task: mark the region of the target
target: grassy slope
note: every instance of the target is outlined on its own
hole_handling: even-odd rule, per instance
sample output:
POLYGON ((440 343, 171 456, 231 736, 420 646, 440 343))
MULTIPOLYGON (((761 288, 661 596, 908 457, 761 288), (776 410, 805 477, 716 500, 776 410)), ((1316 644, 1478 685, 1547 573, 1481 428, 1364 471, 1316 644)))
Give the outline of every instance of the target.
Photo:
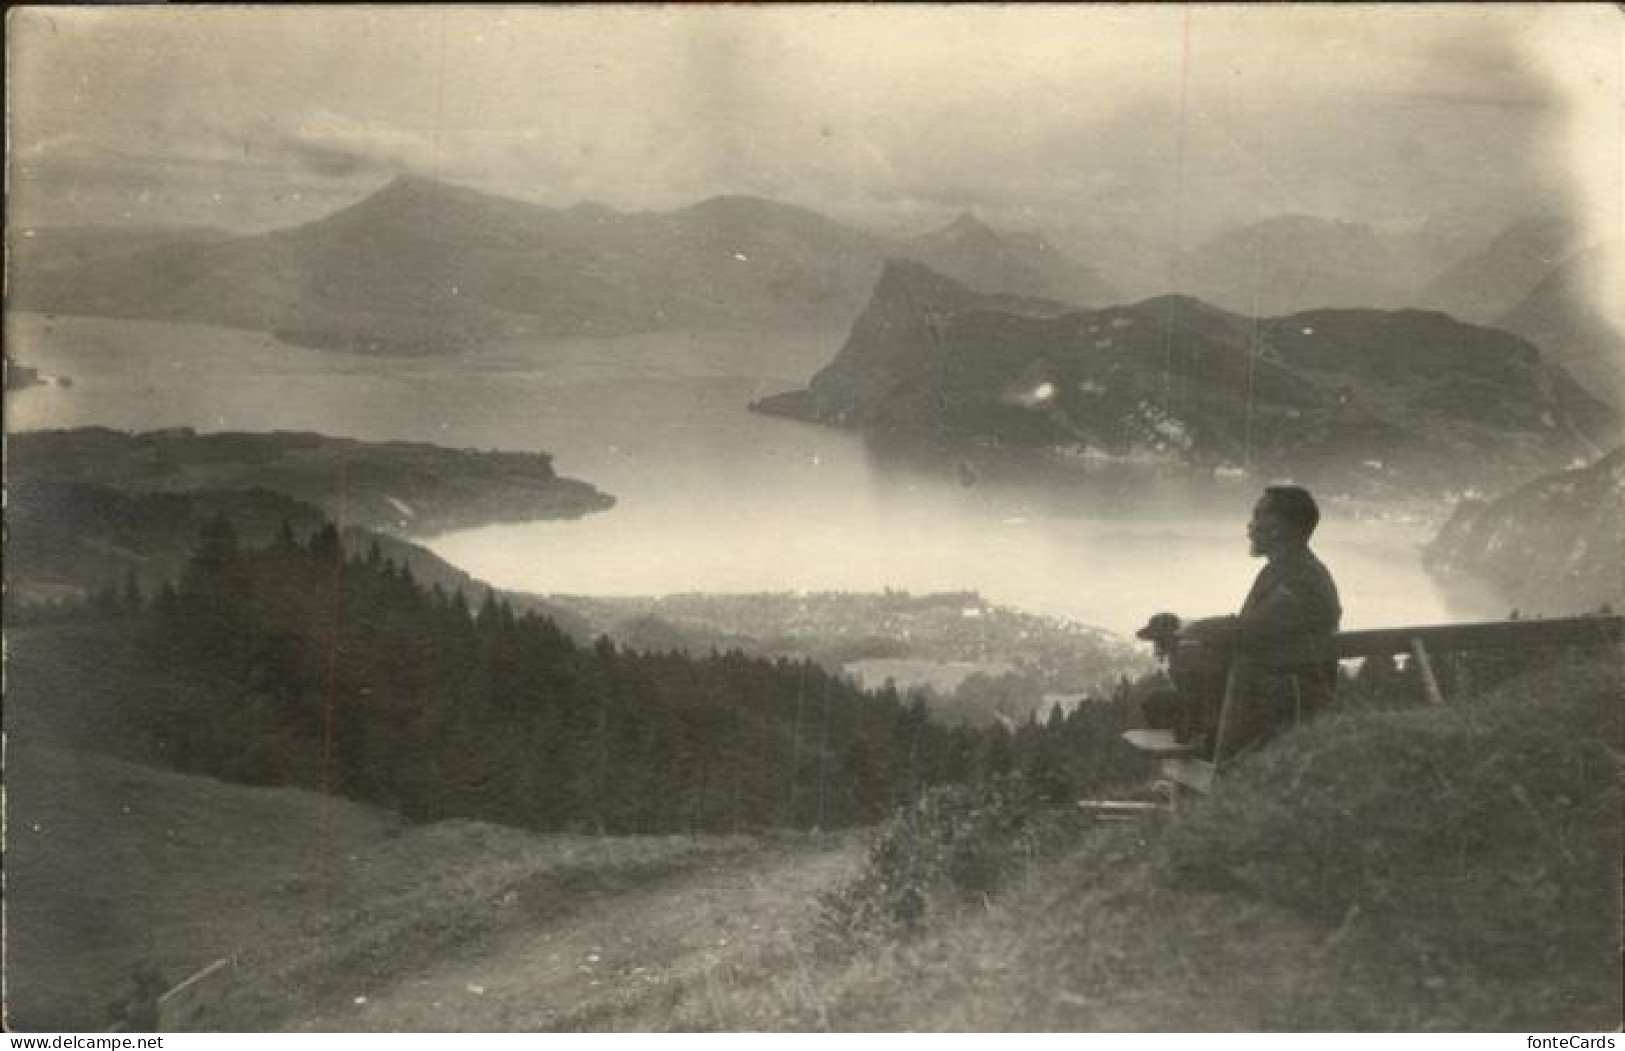
POLYGON ((87 685, 82 660, 59 655, 99 653, 95 626, 59 625, 8 633, 11 684, 26 660, 35 704, 9 695, 5 719, 5 1024, 11 1029, 94 1031, 112 1024, 111 1005, 128 1001, 136 972, 155 971, 168 988, 224 956, 236 960, 165 1013, 164 1027, 241 1030, 280 1029, 725 1028, 739 1024, 710 1003, 711 972, 745 975, 760 983, 797 970, 797 940, 816 914, 817 890, 849 873, 860 854, 852 836, 592 836, 532 833, 463 819, 415 826, 388 812, 298 789, 248 787, 131 763, 106 753, 120 749, 108 691, 87 685), (585 960, 602 946, 602 964, 585 960))
POLYGON ((855 853, 847 840, 713 836, 599 837, 530 833, 464 820, 413 827, 386 813, 301 790, 250 788, 139 766, 94 753, 36 745, 7 749, 6 1023, 12 1029, 97 1030, 109 1025, 108 1004, 127 993, 134 970, 154 967, 170 987, 222 956, 236 962, 178 1004, 164 1024, 178 1028, 257 1030, 323 1022, 322 1028, 504 1029, 522 1011, 527 1024, 580 1025, 571 1011, 597 1005, 603 1025, 661 1025, 699 991, 701 954, 734 919, 778 926, 777 897, 757 894, 758 915, 734 915, 729 879, 760 889, 806 869, 835 879, 855 853), (526 934, 584 947, 555 974, 505 998, 500 983, 517 975, 513 940, 526 934), (631 894, 645 921, 629 926, 650 966, 633 974, 621 938, 607 935, 631 894), (600 974, 578 973, 588 947, 612 942, 600 974), (420 987, 435 977, 457 996, 435 1005, 420 987), (661 916, 682 918, 660 945, 649 945, 661 916), (490 996, 469 993, 475 982, 491 984, 490 996), (367 1013, 353 998, 371 993, 367 1013))
MULTIPOLYGON (((851 959, 825 979, 830 1025, 845 1030, 1592 1030, 1617 1026, 1621 1011, 1619 941, 1621 674, 1615 663, 1558 667, 1449 708, 1345 713, 1304 729, 1235 771, 1221 794, 1168 819, 1100 832, 1060 862, 1037 863, 1014 889, 954 923, 939 919, 925 939, 851 959)), ((787 1028, 818 1023, 802 1016, 782 1020, 787 1028)))
POLYGON ((1232 774, 1222 794, 1171 818, 1103 829, 1060 860, 1032 861, 1008 891, 930 918, 923 938, 818 963, 796 948, 815 897, 847 868, 845 846, 713 837, 598 838, 537 835, 461 821, 410 828, 386 814, 299 791, 244 788, 14 739, 7 756, 7 1018, 14 1027, 92 1028, 135 966, 155 966, 171 984, 221 955, 239 960, 181 1024, 214 1027, 514 1028, 834 1030, 1596 1030, 1620 1018, 1619 915, 1621 680, 1618 663, 1558 667, 1449 708, 1345 712, 1291 735, 1232 774))

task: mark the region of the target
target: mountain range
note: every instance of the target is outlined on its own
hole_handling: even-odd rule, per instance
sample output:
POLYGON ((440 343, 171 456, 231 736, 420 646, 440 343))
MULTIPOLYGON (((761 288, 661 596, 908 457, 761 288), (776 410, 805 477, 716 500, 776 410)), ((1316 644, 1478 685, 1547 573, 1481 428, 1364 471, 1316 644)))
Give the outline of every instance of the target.
POLYGON ((401 177, 348 208, 300 226, 242 237, 210 227, 54 227, 14 230, 9 240, 10 304, 21 309, 100 316, 200 321, 273 333, 289 343, 377 354, 451 353, 500 339, 564 335, 609 335, 669 330, 844 330, 858 316, 887 259, 913 260, 980 292, 1050 300, 1085 309, 1125 301, 1124 293, 1093 264, 1136 256, 1152 266, 1127 267, 1123 287, 1180 292, 1235 314, 1277 318, 1317 308, 1436 308, 1461 320, 1507 328, 1527 338, 1615 404, 1625 370, 1625 340, 1601 315, 1584 277, 1601 251, 1583 244, 1578 226, 1558 214, 1521 218, 1482 244, 1471 243, 1462 224, 1443 217, 1400 231, 1306 215, 1275 216, 1219 233, 1186 252, 1158 254, 1142 230, 1075 245, 1071 255, 1040 234, 998 231, 968 212, 938 230, 911 237, 877 235, 800 207, 745 195, 717 197, 668 211, 622 212, 592 202, 554 209, 417 177, 401 177))
POLYGON ((1384 232, 1365 224, 1305 216, 1282 216, 1223 232, 1178 258, 1175 288, 1237 313, 1273 316, 1326 307, 1413 308, 1442 311, 1461 321, 1506 329, 1534 343, 1546 356, 1615 407, 1625 407, 1625 335, 1598 309, 1596 292, 1604 247, 1587 243, 1580 225, 1560 213, 1519 218, 1480 246, 1466 243, 1453 223, 1427 223, 1408 231, 1384 232))
POLYGON ((1496 320, 1496 326, 1522 336, 1541 348, 1543 353, 1616 407, 1625 405, 1625 334, 1599 310, 1593 291, 1601 284, 1602 248, 1594 247, 1575 254, 1547 274, 1514 308, 1496 320))
POLYGON ((1092 268, 1081 265, 1041 235, 1017 233, 999 233, 967 211, 945 227, 903 242, 893 256, 916 260, 971 287, 989 292, 1056 299, 1072 303, 1101 305, 1122 300, 1122 294, 1092 268))
POLYGON ((1387 307, 1416 305, 1416 289, 1431 276, 1427 255, 1418 251, 1414 239, 1385 236, 1366 224, 1287 214, 1222 232, 1181 256, 1174 289, 1234 312, 1268 316, 1325 306, 1387 307))
POLYGON ((1574 221, 1558 214, 1524 218, 1515 222, 1474 253, 1462 257, 1421 288, 1416 302, 1474 323, 1494 325, 1584 246, 1582 232, 1574 221))
POLYGON ((850 323, 888 256, 917 253, 985 288, 1023 294, 1061 294, 1082 303, 1102 302, 1111 292, 1098 277, 1038 236, 1003 236, 968 216, 933 235, 907 241, 885 238, 790 205, 753 197, 717 197, 674 211, 622 213, 596 204, 550 209, 415 177, 400 177, 366 199, 316 222, 260 235, 220 238, 183 230, 172 237, 113 238, 105 252, 86 252, 84 239, 31 230, 40 245, 19 257, 13 275, 13 303, 26 309, 103 316, 202 321, 271 332, 287 341, 331 349, 403 354, 458 350, 493 339, 542 335, 608 335, 669 329, 842 328, 850 323))
POLYGON ((1099 310, 1079 310, 1054 301, 984 295, 916 262, 890 263, 842 348, 806 388, 756 403, 760 411, 850 428, 1048 450, 1067 456, 1135 457, 1218 467, 1241 467, 1390 488, 1443 489, 1464 484, 1464 473, 1495 478, 1565 465, 1616 435, 1619 418, 1519 337, 1428 311, 1317 310, 1270 318, 1236 315, 1190 297, 1167 296, 1099 310))
POLYGON ((1494 500, 1464 500, 1424 554, 1432 569, 1446 573, 1468 573, 1492 583, 1526 614, 1589 613, 1604 604, 1625 605, 1625 450, 1623 446, 1585 467, 1544 475, 1494 500))

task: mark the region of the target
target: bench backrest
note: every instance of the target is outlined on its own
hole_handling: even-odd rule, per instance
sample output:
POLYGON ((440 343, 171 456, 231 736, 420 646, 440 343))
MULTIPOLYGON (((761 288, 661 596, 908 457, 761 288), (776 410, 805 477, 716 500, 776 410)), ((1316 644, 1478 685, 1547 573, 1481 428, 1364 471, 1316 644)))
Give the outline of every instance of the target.
POLYGON ((1328 640, 1274 642, 1251 655, 1270 665, 1294 665, 1342 659, 1415 653, 1418 641, 1432 654, 1477 650, 1510 650, 1547 646, 1618 644, 1625 636, 1625 615, 1578 617, 1387 628, 1341 632, 1328 640))

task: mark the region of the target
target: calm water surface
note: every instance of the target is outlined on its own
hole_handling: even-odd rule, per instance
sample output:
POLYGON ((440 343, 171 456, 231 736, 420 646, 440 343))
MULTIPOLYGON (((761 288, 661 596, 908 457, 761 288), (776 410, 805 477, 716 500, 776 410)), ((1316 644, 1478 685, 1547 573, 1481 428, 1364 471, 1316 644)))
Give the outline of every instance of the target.
MULTIPOLYGON (((462 447, 548 451, 561 474, 582 478, 617 496, 616 508, 581 520, 479 528, 431 538, 427 547, 497 586, 543 593, 638 594, 803 590, 977 590, 994 601, 1127 632, 1158 608, 1198 615, 1232 611, 1259 565, 1247 557, 1243 529, 1257 485, 1147 469, 1017 471, 981 449, 942 455, 882 448, 857 436, 748 413, 749 400, 801 384, 839 348, 841 334, 662 335, 605 340, 568 340, 493 348, 468 357, 397 361, 305 350, 253 333, 196 325, 19 315, 7 320, 7 341, 16 359, 72 381, 7 395, 8 429, 98 424, 131 430, 186 425, 202 430, 312 430, 373 440, 421 440, 462 447)), ((1416 523, 1361 520, 1330 506, 1316 546, 1341 583, 1348 627, 1468 619, 1505 613, 1490 596, 1443 591, 1419 566, 1418 551, 1432 529, 1416 523)))

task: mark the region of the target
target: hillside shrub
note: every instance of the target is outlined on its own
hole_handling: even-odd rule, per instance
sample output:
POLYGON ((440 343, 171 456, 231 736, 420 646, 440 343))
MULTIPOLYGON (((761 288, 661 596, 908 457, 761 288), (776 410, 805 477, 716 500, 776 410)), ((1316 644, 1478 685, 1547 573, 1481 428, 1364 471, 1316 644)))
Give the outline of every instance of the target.
POLYGON ((1011 878, 1076 841, 1086 824, 1070 808, 1051 805, 1038 785, 1014 773, 979 784, 945 786, 929 790, 882 825, 872 839, 862 872, 847 884, 823 896, 819 928, 821 948, 827 951, 849 950, 860 945, 905 939, 924 930, 931 918, 984 902, 1011 878))

